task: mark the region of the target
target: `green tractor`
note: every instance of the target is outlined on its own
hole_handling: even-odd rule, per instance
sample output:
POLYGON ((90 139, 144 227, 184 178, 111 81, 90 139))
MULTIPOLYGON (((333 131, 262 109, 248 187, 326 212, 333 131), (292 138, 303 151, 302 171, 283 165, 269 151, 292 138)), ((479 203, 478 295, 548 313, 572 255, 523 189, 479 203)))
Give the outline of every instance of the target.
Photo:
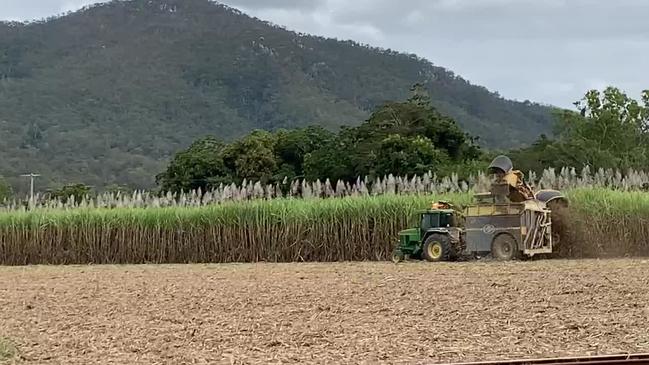
POLYGON ((437 202, 429 209, 419 213, 419 223, 417 227, 405 230, 399 233, 399 245, 393 252, 391 260, 397 263, 409 258, 423 259, 434 262, 439 261, 448 261, 457 258, 458 254, 463 250, 461 243, 462 230, 459 226, 462 216, 448 202, 437 202))

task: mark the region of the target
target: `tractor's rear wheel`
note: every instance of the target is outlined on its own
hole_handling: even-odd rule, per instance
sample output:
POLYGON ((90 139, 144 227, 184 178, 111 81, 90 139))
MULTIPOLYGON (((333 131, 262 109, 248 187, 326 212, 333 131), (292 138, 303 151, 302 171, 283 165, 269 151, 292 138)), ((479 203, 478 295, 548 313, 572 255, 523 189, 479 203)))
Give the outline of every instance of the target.
POLYGON ((492 242, 492 254, 493 258, 499 261, 507 261, 517 259, 519 256, 519 252, 517 243, 514 237, 508 234, 501 234, 496 236, 492 242))
POLYGON ((423 247, 423 256, 426 260, 431 262, 448 261, 452 258, 452 251, 449 238, 447 235, 439 234, 432 234, 426 238, 423 247))

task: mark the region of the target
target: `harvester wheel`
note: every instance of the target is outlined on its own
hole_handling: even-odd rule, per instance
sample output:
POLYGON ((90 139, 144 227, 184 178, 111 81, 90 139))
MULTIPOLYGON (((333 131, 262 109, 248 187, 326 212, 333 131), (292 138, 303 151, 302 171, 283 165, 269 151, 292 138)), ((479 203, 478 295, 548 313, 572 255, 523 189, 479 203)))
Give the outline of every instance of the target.
POLYGON ((405 257, 404 253, 400 250, 396 249, 398 250, 394 250, 391 257, 392 263, 393 261, 396 265, 397 264, 401 262, 404 261, 405 257))
POLYGON ((443 234, 431 234, 425 241, 423 247, 423 256, 426 260, 431 262, 448 261, 451 259, 452 255, 449 237, 443 234))
POLYGON ((517 259, 519 256, 519 252, 517 243, 515 239, 511 235, 507 234, 501 234, 496 236, 492 242, 492 254, 493 258, 499 261, 507 261, 517 259))

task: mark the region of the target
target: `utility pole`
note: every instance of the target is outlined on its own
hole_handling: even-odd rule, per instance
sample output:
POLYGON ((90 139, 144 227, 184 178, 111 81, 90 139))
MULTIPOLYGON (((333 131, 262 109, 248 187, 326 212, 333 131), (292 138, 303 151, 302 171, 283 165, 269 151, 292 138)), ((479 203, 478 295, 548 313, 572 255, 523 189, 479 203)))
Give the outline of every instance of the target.
POLYGON ((38 174, 31 173, 29 174, 25 174, 20 176, 23 177, 29 177, 30 179, 30 207, 33 207, 34 203, 34 180, 36 177, 40 177, 42 175, 38 174))

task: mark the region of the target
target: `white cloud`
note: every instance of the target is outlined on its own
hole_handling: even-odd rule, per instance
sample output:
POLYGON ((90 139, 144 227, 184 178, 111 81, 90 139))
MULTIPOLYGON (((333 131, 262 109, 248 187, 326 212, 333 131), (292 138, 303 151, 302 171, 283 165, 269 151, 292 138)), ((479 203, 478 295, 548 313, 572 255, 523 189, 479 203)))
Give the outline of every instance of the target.
MULTIPOLYGON (((254 8, 248 9, 253 13, 300 31, 340 38, 351 38, 361 42, 418 54, 465 77, 474 83, 484 85, 506 97, 522 100, 526 99, 568 107, 589 89, 613 84, 623 88, 633 95, 639 95, 641 89, 649 87, 649 76, 645 71, 649 55, 649 2, 642 0, 620 0, 613 2, 590 0, 404 0, 360 0, 352 2, 345 0, 324 0, 309 10, 302 10, 302 17, 273 17, 269 10, 258 11, 254 8)), ((242 0, 228 0, 235 6, 242 0)), ((286 0, 283 7, 291 7, 286 0)))
POLYGON ((66 0, 60 7, 59 13, 63 13, 77 10, 87 5, 97 2, 98 1, 88 0, 66 0))
POLYGON ((99 2, 95 0, 2 0, 2 7, 0 7, 0 19, 5 20, 17 21, 30 20, 36 20, 64 13, 71 10, 76 10, 87 4, 99 2))

